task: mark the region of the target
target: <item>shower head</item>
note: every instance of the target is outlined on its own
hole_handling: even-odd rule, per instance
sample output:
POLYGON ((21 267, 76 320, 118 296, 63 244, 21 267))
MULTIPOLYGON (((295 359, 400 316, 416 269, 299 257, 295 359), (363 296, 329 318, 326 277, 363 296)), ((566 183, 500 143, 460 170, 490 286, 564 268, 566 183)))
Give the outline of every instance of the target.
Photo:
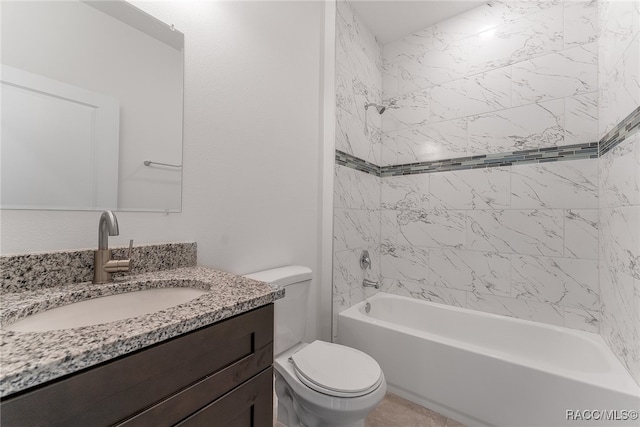
POLYGON ((384 113, 386 109, 386 107, 375 103, 369 103, 365 104, 365 110, 366 110, 371 106, 375 107, 377 111, 380 115, 384 113))

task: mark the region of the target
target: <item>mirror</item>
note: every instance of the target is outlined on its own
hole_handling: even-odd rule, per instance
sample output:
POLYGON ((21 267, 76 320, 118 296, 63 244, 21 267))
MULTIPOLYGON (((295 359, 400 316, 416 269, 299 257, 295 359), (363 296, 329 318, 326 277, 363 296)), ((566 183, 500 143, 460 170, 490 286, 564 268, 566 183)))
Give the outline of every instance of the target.
POLYGON ((177 212, 181 211, 184 35, 124 1, 1 1, 1 74, 0 207, 4 209, 28 209, 154 211, 177 212))

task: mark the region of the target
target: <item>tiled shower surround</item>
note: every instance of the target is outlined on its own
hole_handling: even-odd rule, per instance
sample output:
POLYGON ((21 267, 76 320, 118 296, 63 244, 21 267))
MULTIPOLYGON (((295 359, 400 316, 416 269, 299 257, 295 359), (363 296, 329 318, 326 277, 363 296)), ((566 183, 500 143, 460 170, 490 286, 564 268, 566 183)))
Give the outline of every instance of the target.
POLYGON ((336 166, 334 242, 334 288, 336 301, 348 306, 363 299, 357 259, 362 249, 376 250, 379 275, 385 291, 448 304, 597 332, 600 308, 597 274, 598 242, 598 159, 502 167, 380 178, 342 166, 336 166))
POLYGON ((640 26, 640 2, 552 1, 495 1, 381 47, 347 2, 338 1, 337 32, 337 109, 334 238, 334 315, 376 291, 361 286, 363 274, 357 261, 363 248, 373 254, 373 267, 365 277, 380 280, 384 291, 452 305, 600 333, 640 383, 640 231, 640 135, 634 130, 597 155, 598 142, 640 105, 638 30, 640 26), (364 101, 390 105, 382 117, 369 108, 365 123, 364 101))

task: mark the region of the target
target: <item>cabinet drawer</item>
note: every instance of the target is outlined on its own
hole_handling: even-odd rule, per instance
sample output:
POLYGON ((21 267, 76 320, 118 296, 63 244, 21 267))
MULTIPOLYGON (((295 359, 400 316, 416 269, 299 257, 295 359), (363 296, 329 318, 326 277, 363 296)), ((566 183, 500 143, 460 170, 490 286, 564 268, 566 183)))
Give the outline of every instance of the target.
POLYGON ((273 390, 272 386, 273 376, 273 369, 269 368, 246 383, 203 408, 176 425, 182 427, 208 427, 212 426, 227 427, 271 427, 273 423, 273 390))
MULTIPOLYGON (((52 426, 87 425, 111 425, 134 415, 179 392, 204 378, 235 365, 237 369, 227 370, 227 374, 219 376, 224 382, 225 392, 273 364, 273 304, 266 306, 138 351, 63 379, 54 381, 14 397, 10 396, 2 401, 0 409, 2 427, 33 425, 52 426)), ((209 396, 208 403, 218 396, 209 396)), ((184 417, 200 407, 185 413, 184 417)))
MULTIPOLYGON (((264 361, 272 357, 272 348, 269 346, 252 356, 248 356, 219 371, 212 375, 206 377, 189 387, 164 400, 119 424, 118 427, 142 427, 168 425, 176 424, 185 418, 185 414, 191 414, 199 410, 215 400, 224 396, 227 392, 238 384, 248 380, 255 375, 256 370, 264 366, 264 361)), ((272 380, 269 380, 268 395, 272 396, 272 380)), ((270 372, 273 369, 268 364, 270 372)))

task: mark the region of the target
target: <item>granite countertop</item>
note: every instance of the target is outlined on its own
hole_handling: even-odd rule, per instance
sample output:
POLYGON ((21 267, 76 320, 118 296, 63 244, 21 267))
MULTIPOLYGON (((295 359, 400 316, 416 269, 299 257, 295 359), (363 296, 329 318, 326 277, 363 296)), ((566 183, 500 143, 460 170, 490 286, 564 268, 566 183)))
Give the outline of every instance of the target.
POLYGON ((0 396, 5 396, 100 363, 270 303, 284 296, 284 289, 265 283, 204 267, 197 266, 141 274, 127 277, 113 283, 97 285, 88 282, 0 295, 2 307, 0 322, 4 326, 32 314, 71 303, 93 298, 126 292, 161 287, 196 287, 210 292, 186 303, 150 314, 93 326, 43 332, 17 332, 0 329, 0 396))

